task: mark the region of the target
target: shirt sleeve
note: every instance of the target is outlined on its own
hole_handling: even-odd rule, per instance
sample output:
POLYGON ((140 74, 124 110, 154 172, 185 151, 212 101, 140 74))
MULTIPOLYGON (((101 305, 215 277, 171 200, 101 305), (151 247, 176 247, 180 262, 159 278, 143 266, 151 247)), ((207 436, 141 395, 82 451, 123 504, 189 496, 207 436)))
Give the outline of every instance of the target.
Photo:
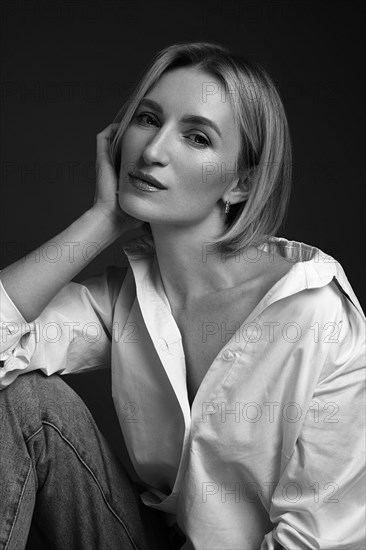
POLYGON ((261 550, 287 549, 358 550, 365 547, 365 430, 365 320, 358 309, 344 297, 342 329, 339 334, 333 333, 337 341, 331 343, 329 352, 310 403, 293 452, 284 465, 281 477, 273 492, 270 509, 270 518, 275 527, 263 540, 261 550))
POLYGON ((0 312, 1 316, 0 331, 0 390, 12 383, 19 374, 38 369, 49 375, 56 373, 65 374, 110 367, 114 307, 127 269, 109 265, 103 273, 87 279, 81 283, 71 282, 63 287, 34 321, 27 323, 7 293, 0 279, 0 312))

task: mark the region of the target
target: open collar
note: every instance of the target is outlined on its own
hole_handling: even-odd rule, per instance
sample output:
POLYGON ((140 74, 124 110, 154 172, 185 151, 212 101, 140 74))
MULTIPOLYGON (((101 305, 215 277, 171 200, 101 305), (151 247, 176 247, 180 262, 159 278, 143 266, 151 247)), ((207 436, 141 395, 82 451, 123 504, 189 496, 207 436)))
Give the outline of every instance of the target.
MULTIPOLYGON (((267 242, 259 246, 259 249, 270 253, 274 250, 294 264, 293 268, 279 281, 272 288, 262 300, 266 307, 275 301, 305 289, 318 288, 329 284, 332 280, 339 290, 353 305, 360 314, 365 317, 363 310, 350 284, 340 263, 334 258, 316 247, 302 242, 291 240, 281 237, 270 237, 267 242)), ((152 271, 152 267, 156 261, 155 247, 152 235, 147 232, 126 243, 123 248, 135 275, 137 262, 145 264, 145 278, 150 273, 151 279, 158 291, 159 296, 169 308, 169 303, 164 291, 162 282, 156 269, 152 271)), ((257 307, 252 314, 258 314, 257 307)))

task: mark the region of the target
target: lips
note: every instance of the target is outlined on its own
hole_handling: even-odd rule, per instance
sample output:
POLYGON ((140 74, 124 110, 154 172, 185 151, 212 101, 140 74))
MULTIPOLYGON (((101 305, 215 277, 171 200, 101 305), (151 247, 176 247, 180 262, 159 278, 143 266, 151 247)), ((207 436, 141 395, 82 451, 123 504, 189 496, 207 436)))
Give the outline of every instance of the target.
POLYGON ((145 172, 138 171, 137 170, 130 173, 129 174, 132 178, 136 178, 143 181, 144 182, 148 183, 150 185, 159 189, 166 189, 162 184, 161 182, 151 175, 147 174, 143 173, 145 172))

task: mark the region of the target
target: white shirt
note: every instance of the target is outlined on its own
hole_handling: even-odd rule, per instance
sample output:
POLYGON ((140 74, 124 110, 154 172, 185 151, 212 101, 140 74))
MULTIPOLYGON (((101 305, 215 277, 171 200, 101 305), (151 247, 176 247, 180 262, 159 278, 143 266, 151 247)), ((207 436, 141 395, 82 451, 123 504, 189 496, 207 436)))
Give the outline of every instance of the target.
MULTIPOLYGON (((23 372, 39 369, 48 375, 55 373, 66 374, 111 366, 113 399, 132 464, 145 490, 141 498, 148 505, 173 515, 187 538, 183 550, 274 550, 280 544, 286 549, 358 550, 364 547, 364 489, 365 343, 365 316, 340 264, 317 248, 298 242, 275 237, 258 249, 265 251, 275 250, 294 263, 290 270, 268 292, 216 357, 205 376, 190 409, 187 391, 185 359, 181 336, 166 296, 153 249, 130 244, 124 248, 131 264, 129 268, 108 267, 103 274, 80 283, 70 282, 54 298, 34 322, 26 322, 0 283, 1 313, 1 352, 0 387, 4 388, 23 372)), ((215 327, 210 326, 202 336, 206 338, 215 327)))

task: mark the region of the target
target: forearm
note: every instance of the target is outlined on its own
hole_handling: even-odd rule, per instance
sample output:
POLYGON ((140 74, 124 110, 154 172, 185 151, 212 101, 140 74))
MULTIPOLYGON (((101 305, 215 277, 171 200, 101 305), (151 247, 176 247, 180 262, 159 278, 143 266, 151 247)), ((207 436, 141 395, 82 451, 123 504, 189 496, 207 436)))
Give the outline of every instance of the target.
POLYGON ((122 222, 107 216, 101 211, 96 208, 91 208, 62 232, 29 254, 0 271, 0 278, 7 293, 27 322, 31 322, 39 315, 60 289, 72 279, 100 253, 117 239, 123 232, 122 222))

